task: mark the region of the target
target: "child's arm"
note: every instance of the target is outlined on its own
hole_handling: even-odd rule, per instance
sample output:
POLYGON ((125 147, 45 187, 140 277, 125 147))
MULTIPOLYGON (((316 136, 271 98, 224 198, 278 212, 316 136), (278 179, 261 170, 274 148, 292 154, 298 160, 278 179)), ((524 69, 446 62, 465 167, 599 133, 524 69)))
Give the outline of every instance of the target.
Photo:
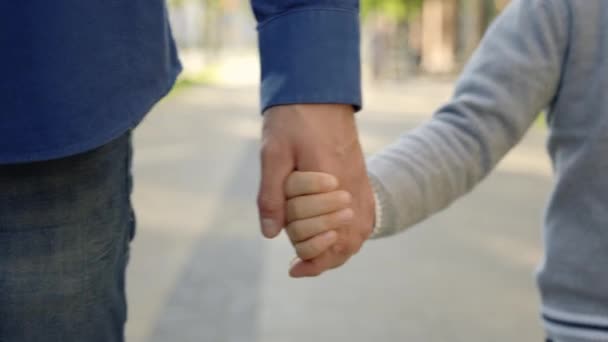
POLYGON ((371 158, 368 167, 380 207, 381 219, 376 228, 375 237, 389 235, 408 227, 451 204, 455 199, 469 191, 489 173, 498 162, 521 138, 541 110, 551 103, 556 96, 569 41, 569 6, 566 0, 514 0, 489 30, 459 81, 453 99, 435 114, 432 120, 405 135, 398 141, 371 158))
POLYGON ((347 191, 338 190, 338 180, 333 176, 325 173, 309 172, 299 172, 295 171, 289 176, 285 185, 285 191, 287 198, 287 223, 286 232, 295 249, 297 258, 293 263, 290 273, 293 277, 299 274, 298 268, 302 268, 313 259, 324 253, 336 243, 338 236, 335 231, 346 227, 351 221, 353 217, 353 211, 349 207, 351 203, 351 196, 347 191))

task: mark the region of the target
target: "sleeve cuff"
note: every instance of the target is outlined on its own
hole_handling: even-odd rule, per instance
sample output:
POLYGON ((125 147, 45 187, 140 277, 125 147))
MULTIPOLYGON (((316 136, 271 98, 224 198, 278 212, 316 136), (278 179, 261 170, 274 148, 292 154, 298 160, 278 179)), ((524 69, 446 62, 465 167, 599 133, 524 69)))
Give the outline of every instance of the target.
POLYGON ((383 225, 382 218, 382 207, 380 201, 381 200, 376 190, 374 190, 375 210, 375 214, 374 229, 372 235, 372 237, 376 235, 376 234, 383 225))
POLYGON ((331 9, 308 9, 289 12, 271 19, 259 26, 259 43, 262 73, 261 98, 262 111, 277 105, 312 103, 328 103, 351 104, 358 110, 362 107, 361 93, 360 46, 359 20, 357 11, 331 9))
POLYGON ((376 219, 373 231, 369 239, 376 239, 393 235, 397 233, 397 232, 394 214, 394 210, 391 210, 391 204, 389 199, 389 195, 382 184, 371 174, 368 175, 374 192, 376 210, 375 215, 376 219))

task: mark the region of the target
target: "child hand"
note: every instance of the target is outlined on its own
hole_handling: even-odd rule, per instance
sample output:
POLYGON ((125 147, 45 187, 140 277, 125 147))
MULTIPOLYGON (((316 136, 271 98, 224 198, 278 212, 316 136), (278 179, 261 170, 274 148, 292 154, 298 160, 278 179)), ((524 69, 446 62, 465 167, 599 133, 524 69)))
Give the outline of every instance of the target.
POLYGON ((296 171, 289 176, 285 185, 285 191, 287 198, 287 226, 286 231, 295 249, 298 258, 304 261, 313 259, 327 251, 338 240, 338 235, 335 230, 349 223, 353 217, 353 211, 349 207, 352 199, 350 193, 338 189, 338 180, 330 174, 314 172, 300 172, 296 171))

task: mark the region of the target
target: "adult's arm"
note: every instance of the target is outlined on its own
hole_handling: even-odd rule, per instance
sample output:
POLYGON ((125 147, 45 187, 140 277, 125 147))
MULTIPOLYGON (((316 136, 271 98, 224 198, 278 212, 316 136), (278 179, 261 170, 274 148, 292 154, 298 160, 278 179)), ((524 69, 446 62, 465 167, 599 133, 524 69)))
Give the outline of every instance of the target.
POLYGON ((357 133, 354 112, 361 107, 359 33, 359 5, 357 0, 252 0, 252 6, 259 24, 259 45, 262 69, 261 101, 264 118, 261 156, 262 174, 258 203, 262 229, 266 237, 274 238, 285 224, 286 203, 283 184, 292 170, 329 172, 337 176, 342 188, 352 193, 356 225, 338 230, 338 240, 331 250, 312 260, 298 263, 291 271, 292 276, 316 276, 327 270, 341 265, 357 251, 372 231, 374 202, 357 133))

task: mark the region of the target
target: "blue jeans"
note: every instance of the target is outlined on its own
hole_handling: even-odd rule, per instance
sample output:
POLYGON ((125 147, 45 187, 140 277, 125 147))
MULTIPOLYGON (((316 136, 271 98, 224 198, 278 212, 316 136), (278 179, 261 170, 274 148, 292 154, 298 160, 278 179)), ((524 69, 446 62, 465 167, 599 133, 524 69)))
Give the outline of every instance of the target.
POLYGON ((132 183, 130 174, 131 154, 130 133, 96 150, 63 159, 25 164, 0 165, 0 342, 106 342, 123 341, 126 318, 125 276, 130 242, 134 235, 135 223, 130 201, 132 183))

